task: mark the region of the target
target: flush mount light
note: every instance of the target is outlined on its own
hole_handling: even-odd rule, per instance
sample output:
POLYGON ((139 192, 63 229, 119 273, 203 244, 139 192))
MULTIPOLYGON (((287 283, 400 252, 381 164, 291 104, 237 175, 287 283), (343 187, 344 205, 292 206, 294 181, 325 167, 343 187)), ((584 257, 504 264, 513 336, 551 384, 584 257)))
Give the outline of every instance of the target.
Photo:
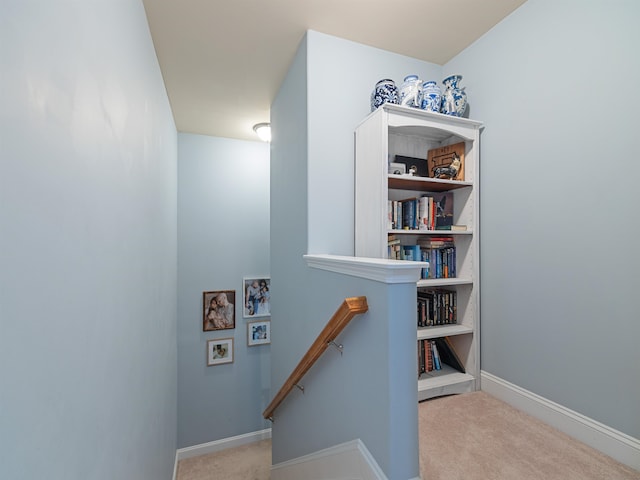
POLYGON ((253 129, 262 141, 270 142, 271 138, 271 134, 270 123, 259 123, 255 125, 254 124, 253 129))

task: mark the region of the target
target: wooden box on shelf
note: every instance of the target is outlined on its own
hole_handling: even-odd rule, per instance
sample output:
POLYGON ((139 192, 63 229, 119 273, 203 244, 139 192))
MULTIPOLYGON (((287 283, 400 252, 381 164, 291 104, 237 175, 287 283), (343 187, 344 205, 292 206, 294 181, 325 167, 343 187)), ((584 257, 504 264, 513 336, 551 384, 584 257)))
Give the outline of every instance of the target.
POLYGON ((428 176, 434 178, 444 178, 463 181, 465 178, 465 142, 460 142, 455 144, 431 149, 427 153, 428 176))

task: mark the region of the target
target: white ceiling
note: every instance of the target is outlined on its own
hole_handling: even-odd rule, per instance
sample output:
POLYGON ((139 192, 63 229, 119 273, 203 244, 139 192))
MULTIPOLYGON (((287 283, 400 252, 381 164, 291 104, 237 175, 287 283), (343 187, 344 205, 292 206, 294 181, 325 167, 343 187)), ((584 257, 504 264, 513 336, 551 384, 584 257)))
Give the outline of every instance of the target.
POLYGON ((143 0, 153 40, 178 131, 249 140, 257 140, 251 126, 268 120, 270 106, 306 30, 313 30, 441 65, 445 63, 477 39, 526 0, 143 0))

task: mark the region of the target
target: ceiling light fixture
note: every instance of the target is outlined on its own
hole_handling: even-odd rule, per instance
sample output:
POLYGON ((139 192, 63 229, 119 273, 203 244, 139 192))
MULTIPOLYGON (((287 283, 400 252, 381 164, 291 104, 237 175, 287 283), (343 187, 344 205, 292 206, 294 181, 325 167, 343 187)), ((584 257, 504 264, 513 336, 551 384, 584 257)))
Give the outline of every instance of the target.
POLYGON ((270 123, 259 123, 255 125, 254 124, 253 129, 262 141, 269 142, 271 141, 271 130, 270 123))

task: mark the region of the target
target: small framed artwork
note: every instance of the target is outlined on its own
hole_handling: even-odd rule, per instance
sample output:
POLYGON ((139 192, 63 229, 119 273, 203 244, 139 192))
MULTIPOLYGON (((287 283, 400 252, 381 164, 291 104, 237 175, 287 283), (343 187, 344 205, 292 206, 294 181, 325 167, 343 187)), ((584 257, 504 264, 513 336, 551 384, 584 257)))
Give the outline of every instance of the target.
POLYGON ((234 355, 233 342, 233 338, 224 338, 220 339, 207 340, 207 366, 213 366, 223 364, 233 363, 234 355))
POLYGON ((405 166, 405 171, 415 176, 428 177, 428 170, 427 159, 425 159, 396 155, 394 164, 400 164, 405 166))
POLYGON ((235 328, 235 290, 222 290, 216 291, 203 292, 203 331, 209 331, 231 329, 235 328))
POLYGON ((270 277, 245 277, 243 280, 243 317, 248 318, 261 317, 270 316, 270 277))
POLYGON ((270 321, 266 320, 267 321, 259 321, 249 322, 247 325, 247 336, 248 346, 253 346, 266 344, 270 344, 270 321))
POLYGON ((464 181, 465 177, 464 165, 465 149, 465 142, 460 142, 455 144, 428 150, 427 154, 428 170, 428 177, 437 178, 464 181))
POLYGON ((389 164, 388 168, 388 172, 389 174, 400 175, 404 175, 406 172, 406 165, 402 163, 397 163, 393 162, 389 164))

